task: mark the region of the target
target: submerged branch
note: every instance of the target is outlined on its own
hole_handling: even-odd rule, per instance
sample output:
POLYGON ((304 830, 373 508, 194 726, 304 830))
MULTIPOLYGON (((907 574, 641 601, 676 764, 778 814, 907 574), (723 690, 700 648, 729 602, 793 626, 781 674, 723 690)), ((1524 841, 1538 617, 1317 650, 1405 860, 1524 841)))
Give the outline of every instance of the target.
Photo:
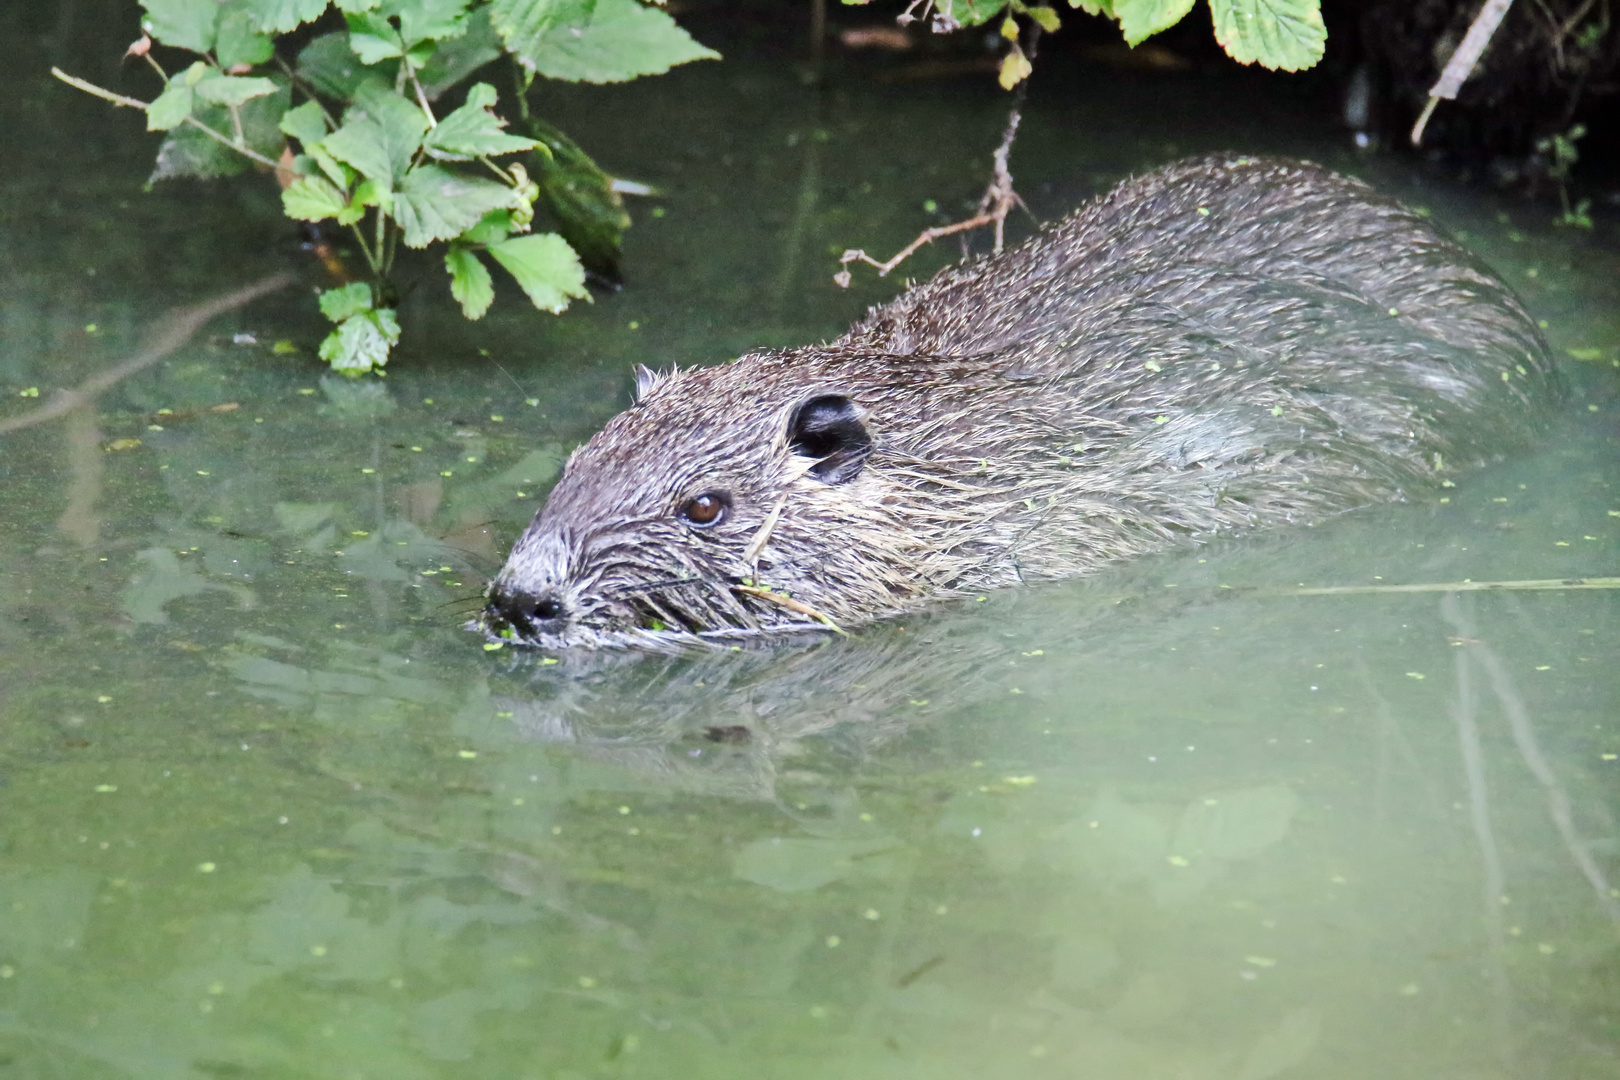
POLYGON ((0 435, 56 419, 92 401, 97 395, 124 379, 162 360, 181 347, 212 318, 290 285, 296 280, 291 273, 279 272, 267 276, 252 284, 172 314, 159 326, 155 335, 147 346, 130 358, 84 381, 77 387, 59 389, 51 401, 35 410, 0 422, 0 435))

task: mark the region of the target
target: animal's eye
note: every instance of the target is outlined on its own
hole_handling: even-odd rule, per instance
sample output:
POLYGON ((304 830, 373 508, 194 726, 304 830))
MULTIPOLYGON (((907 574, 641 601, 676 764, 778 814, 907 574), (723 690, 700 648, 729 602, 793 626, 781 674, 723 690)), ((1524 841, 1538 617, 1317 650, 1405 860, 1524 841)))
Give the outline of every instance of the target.
POLYGON ((702 527, 712 526, 723 520, 729 505, 729 497, 721 492, 706 492, 690 499, 682 505, 679 511, 680 516, 691 525, 702 527))

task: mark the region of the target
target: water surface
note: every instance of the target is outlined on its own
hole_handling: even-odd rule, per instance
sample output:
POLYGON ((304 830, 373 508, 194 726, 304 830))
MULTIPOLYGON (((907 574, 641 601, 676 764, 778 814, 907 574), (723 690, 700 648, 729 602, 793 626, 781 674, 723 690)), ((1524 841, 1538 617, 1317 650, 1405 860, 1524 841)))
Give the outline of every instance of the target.
POLYGON ((300 261, 267 179, 139 191, 153 147, 137 124, 40 77, 49 61, 107 80, 127 31, 68 4, 56 16, 7 15, 7 57, 29 89, 0 106, 23 152, 1 174, 0 420, 132 354, 164 313, 290 265, 304 283, 211 323, 183 349, 68 416, 0 439, 0 1077, 1035 1077, 1620 1077, 1620 688, 1612 591, 1291 593, 1303 586, 1509 581, 1620 573, 1615 223, 1576 237, 1550 227, 1551 210, 1461 188, 1412 163, 1354 157, 1337 138, 1313 136, 1265 84, 1112 74, 1034 94, 1013 168, 1036 213, 1050 217, 1134 170, 1207 148, 1306 154, 1361 174, 1429 211, 1517 283, 1571 368, 1577 395, 1547 446, 1410 501, 1297 531, 1177 551, 1068 585, 1006 593, 818 644, 675 658, 490 654, 459 623, 573 447, 628 400, 630 364, 699 363, 832 335, 896 287, 864 274, 847 294, 830 281, 845 246, 887 252, 976 199, 1007 101, 976 82, 880 86, 847 71, 818 103, 780 60, 736 59, 625 87, 547 89, 552 114, 616 171, 659 186, 627 239, 628 289, 549 320, 506 296, 481 324, 462 323, 430 263, 405 309, 406 341, 385 381, 332 381, 314 363, 316 269, 300 261))

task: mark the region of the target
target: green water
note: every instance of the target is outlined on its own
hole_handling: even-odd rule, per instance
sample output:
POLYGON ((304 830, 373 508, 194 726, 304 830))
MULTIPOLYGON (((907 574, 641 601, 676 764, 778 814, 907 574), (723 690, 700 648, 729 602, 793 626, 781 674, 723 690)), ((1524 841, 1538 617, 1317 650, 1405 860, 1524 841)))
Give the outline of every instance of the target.
POLYGON ((131 28, 90 4, 0 19, 16 93, 0 104, 14 147, 0 176, 0 422, 132 354, 165 313, 291 265, 305 284, 215 320, 168 359, 65 418, 0 436, 0 1077, 915 1078, 1620 1077, 1620 607, 1613 591, 1283 596, 1286 587, 1541 579, 1620 573, 1617 232, 1611 219, 1590 237, 1551 229, 1550 210, 1448 186, 1422 169, 1282 135, 1298 119, 1249 82, 1222 88, 1121 74, 1034 96, 1013 168, 1037 213, 1055 214, 1131 170, 1215 146, 1312 154, 1427 207, 1519 284, 1559 351, 1584 350, 1568 415, 1542 451, 1463 478, 1448 492, 1300 531, 1172 553, 1071 585, 1002 594, 818 646, 671 658, 489 654, 459 623, 572 447, 628 400, 631 363, 699 362, 832 335, 895 287, 863 274, 852 294, 830 283, 845 246, 888 251, 977 193, 1006 102, 975 82, 878 87, 850 73, 815 107, 784 60, 735 60, 621 88, 548 90, 553 115, 621 173, 659 186, 628 238, 628 289, 552 320, 504 298, 481 324, 462 323, 431 264, 403 312, 407 340, 386 381, 333 384, 314 363, 316 267, 296 254, 268 179, 139 191, 153 147, 137 121, 47 82, 49 62, 110 82, 131 28))

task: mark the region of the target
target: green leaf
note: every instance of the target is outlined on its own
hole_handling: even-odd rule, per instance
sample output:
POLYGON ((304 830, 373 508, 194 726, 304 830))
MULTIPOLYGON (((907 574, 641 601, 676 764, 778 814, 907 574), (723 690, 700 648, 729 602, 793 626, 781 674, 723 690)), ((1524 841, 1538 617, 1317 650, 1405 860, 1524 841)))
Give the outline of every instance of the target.
MULTIPOLYGON (((249 159, 189 124, 182 124, 168 133, 159 149, 150 181, 185 177, 210 178, 240 174, 254 166, 249 159)), ((277 88, 274 93, 249 100, 236 110, 246 145, 260 154, 273 159, 279 156, 286 141, 279 125, 290 100, 290 90, 282 76, 276 76, 277 88)), ((199 122, 228 136, 234 135, 233 119, 223 106, 198 106, 194 114, 199 122)))
POLYGON ((307 148, 309 157, 334 185, 346 190, 353 182, 357 174, 351 167, 340 162, 325 149, 323 144, 316 144, 307 148))
POLYGON ((400 330, 392 309, 366 310, 347 318, 322 342, 318 355, 329 363, 335 371, 358 374, 385 366, 390 347, 398 341, 400 330))
POLYGON ((1027 13, 1046 33, 1055 33, 1060 29, 1061 23, 1058 15, 1052 7, 1042 5, 1027 8, 1027 13))
POLYGON ((561 236, 551 233, 516 237, 490 246, 487 251, 515 278, 537 308, 556 314, 566 309, 571 298, 588 298, 583 267, 574 251, 561 236))
POLYGON ((430 101, 478 69, 501 55, 500 40, 490 24, 487 7, 480 7, 471 12, 466 22, 466 32, 460 37, 441 41, 419 72, 418 77, 430 101))
POLYGON ((1128 44, 1133 47, 1149 37, 1179 22, 1192 8, 1195 0, 1113 0, 1114 11, 1128 44))
POLYGON ((554 79, 599 83, 625 81, 643 75, 660 74, 675 65, 699 59, 719 59, 719 54, 698 44, 664 12, 641 4, 638 0, 493 0, 490 6, 491 22, 521 64, 554 79))
POLYGON ((143 0, 142 6, 145 12, 141 28, 162 43, 200 53, 207 51, 214 47, 219 8, 215 0, 143 0))
POLYGON ((269 61, 274 51, 273 41, 270 36, 258 31, 246 11, 237 4, 222 9, 216 39, 215 54, 222 68, 229 70, 240 65, 253 66, 269 61))
POLYGON ((427 40, 453 39, 461 36, 468 30, 466 9, 470 0, 411 0, 411 2, 394 4, 400 21, 401 34, 408 46, 427 40))
POLYGON ((1258 62, 1266 68, 1295 71, 1314 66, 1324 55, 1326 32, 1320 9, 1320 0, 1210 0, 1216 38, 1229 55, 1242 64, 1258 62))
POLYGON ((406 47, 397 29, 382 16, 374 12, 347 16, 349 31, 349 46, 364 65, 372 65, 386 59, 404 57, 406 47))
POLYGON ((318 18, 326 9, 326 0, 239 0, 240 4, 248 13, 260 30, 272 34, 286 33, 305 23, 318 18))
POLYGON ((323 314, 332 322, 339 323, 361 312, 373 310, 373 295, 369 286, 361 282, 354 282, 344 286, 326 290, 320 294, 319 303, 323 314))
POLYGON ((513 196, 510 189, 494 181, 456 175, 436 166, 427 165, 410 170, 396 189, 394 215, 404 230, 404 239, 407 246, 419 249, 434 241, 454 238, 476 223, 489 211, 508 204, 513 196))
POLYGON ((1118 18, 1114 9, 1114 0, 1068 0, 1071 7, 1077 7, 1089 15, 1101 15, 1111 19, 1118 18))
POLYGON ((370 69, 362 64, 349 46, 349 36, 345 31, 319 36, 301 51, 298 58, 298 75, 316 90, 327 96, 344 100, 353 98, 362 84, 374 81, 386 86, 392 86, 398 64, 384 63, 370 69))
POLYGON ((318 221, 337 216, 349 203, 343 191, 323 177, 311 176, 298 178, 281 193, 285 215, 298 220, 318 221))
POLYGON ((355 107, 346 114, 345 120, 359 112, 380 124, 393 168, 393 174, 396 180, 404 174, 421 143, 422 136, 429 129, 429 120, 417 105, 392 89, 375 82, 367 82, 357 88, 354 99, 355 107))
POLYGON ((320 142, 319 147, 336 159, 349 165, 367 177, 391 184, 394 176, 394 167, 382 126, 375 121, 351 110, 343 125, 320 142))
POLYGON ((965 26, 979 25, 1001 14, 1007 6, 1007 0, 957 0, 952 6, 952 15, 961 24, 965 26))
POLYGON ((185 83, 183 76, 173 77, 164 90, 147 108, 147 130, 152 131, 162 130, 167 131, 183 123, 191 113, 194 97, 193 88, 185 83))
POLYGON ((287 111, 282 117, 278 126, 282 132, 298 140, 301 145, 307 149, 323 140, 329 134, 324 112, 316 102, 310 101, 287 111))
POLYGON ((339 11, 345 14, 355 14, 376 9, 380 4, 382 0, 334 0, 335 5, 339 11))
POLYGON ((386 185, 367 179, 356 186, 350 205, 367 206, 379 206, 384 213, 392 214, 393 198, 392 189, 386 185))
POLYGON ((512 231, 511 212, 506 209, 497 209, 489 212, 476 224, 462 233, 459 239, 463 242, 473 244, 489 244, 504 240, 512 231))
POLYGON ((194 89, 196 97, 208 103, 227 106, 240 105, 249 100, 276 92, 276 84, 267 78, 233 76, 213 74, 198 81, 194 89))
POLYGON ((478 320, 485 314, 494 298, 494 289, 490 273, 472 250, 460 244, 452 244, 445 257, 445 264, 451 278, 451 293, 461 306, 464 316, 470 320, 478 320))
POLYGON ((466 103, 443 118, 424 138, 423 146, 432 157, 450 160, 468 160, 477 156, 496 155, 533 149, 537 144, 535 140, 506 134, 502 129, 504 122, 489 110, 496 100, 496 90, 487 83, 478 83, 469 90, 466 103))
POLYGON ((539 199, 557 223, 559 232, 579 256, 586 269, 609 280, 617 280, 622 233, 632 224, 619 193, 613 190, 611 179, 568 135, 532 116, 525 124, 525 130, 550 151, 549 158, 534 154, 527 160, 540 190, 539 199))

